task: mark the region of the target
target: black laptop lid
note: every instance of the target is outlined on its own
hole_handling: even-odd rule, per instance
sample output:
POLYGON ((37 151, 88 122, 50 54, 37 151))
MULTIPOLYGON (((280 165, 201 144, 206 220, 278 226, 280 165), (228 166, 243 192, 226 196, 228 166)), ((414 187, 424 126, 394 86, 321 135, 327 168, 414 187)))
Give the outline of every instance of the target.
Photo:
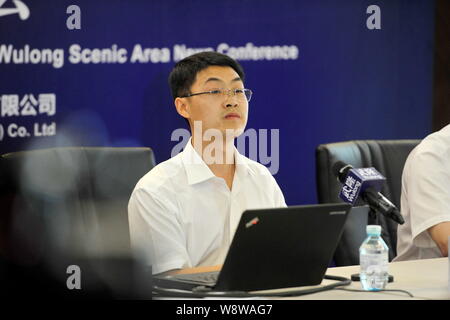
POLYGON ((236 290, 249 291, 291 287, 315 285, 320 284, 341 236, 346 219, 351 206, 347 204, 323 204, 319 205, 292 206, 285 208, 250 210, 245 211, 242 216, 214 290, 236 290))

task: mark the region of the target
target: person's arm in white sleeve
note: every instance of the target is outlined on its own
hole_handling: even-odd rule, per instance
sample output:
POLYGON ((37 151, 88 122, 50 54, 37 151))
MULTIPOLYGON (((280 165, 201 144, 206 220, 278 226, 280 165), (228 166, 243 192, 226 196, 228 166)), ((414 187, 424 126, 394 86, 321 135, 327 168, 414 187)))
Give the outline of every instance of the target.
POLYGON ((443 256, 448 256, 448 238, 450 235, 450 195, 449 191, 450 185, 450 167, 446 161, 431 152, 427 152, 419 155, 414 161, 413 166, 414 170, 410 174, 408 184, 408 188, 410 207, 413 235, 418 238, 420 246, 424 245, 424 234, 419 234, 426 231, 439 248, 443 256))
POLYGON ((177 218, 177 207, 172 199, 161 199, 156 195, 144 189, 135 189, 131 197, 128 206, 131 247, 140 258, 144 258, 148 264, 152 264, 152 274, 162 273, 170 270, 186 268, 192 266, 187 252, 183 229, 177 218))

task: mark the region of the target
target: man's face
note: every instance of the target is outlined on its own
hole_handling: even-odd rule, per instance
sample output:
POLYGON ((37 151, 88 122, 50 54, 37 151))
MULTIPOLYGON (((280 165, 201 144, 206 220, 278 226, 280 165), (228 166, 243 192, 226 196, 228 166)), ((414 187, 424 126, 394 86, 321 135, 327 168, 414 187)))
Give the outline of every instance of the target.
MULTIPOLYGON (((202 125, 202 131, 204 132, 209 129, 219 129, 224 135, 227 129, 231 129, 238 133, 234 136, 241 134, 244 130, 247 122, 248 110, 248 102, 232 93, 228 95, 217 95, 205 94, 182 98, 185 105, 186 114, 193 130, 194 121, 201 121, 202 125)), ((211 66, 197 73, 196 79, 191 88, 189 93, 197 93, 211 91, 219 89, 243 89, 244 85, 238 74, 231 67, 221 66, 211 66)))

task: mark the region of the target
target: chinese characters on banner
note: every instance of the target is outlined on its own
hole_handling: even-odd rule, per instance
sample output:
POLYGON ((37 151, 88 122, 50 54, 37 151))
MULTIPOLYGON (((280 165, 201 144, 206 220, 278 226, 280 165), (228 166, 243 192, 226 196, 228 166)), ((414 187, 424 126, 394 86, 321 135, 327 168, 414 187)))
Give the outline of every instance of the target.
POLYGON ((0 126, 0 141, 9 138, 27 138, 31 137, 54 136, 56 133, 56 122, 47 123, 35 122, 32 129, 18 123, 22 117, 35 117, 42 121, 42 117, 53 117, 56 113, 56 95, 53 93, 49 93, 33 94, 29 93, 21 96, 17 94, 6 94, 0 95, 0 117, 1 121, 0 126))

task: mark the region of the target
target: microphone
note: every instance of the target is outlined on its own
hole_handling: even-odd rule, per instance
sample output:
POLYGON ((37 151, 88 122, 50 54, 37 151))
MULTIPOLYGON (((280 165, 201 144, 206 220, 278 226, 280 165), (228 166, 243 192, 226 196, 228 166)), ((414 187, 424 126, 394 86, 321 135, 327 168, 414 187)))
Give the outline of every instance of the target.
POLYGON ((381 189, 383 184, 387 179, 382 175, 373 167, 367 168, 354 168, 352 166, 341 161, 337 161, 333 166, 333 172, 338 179, 343 185, 339 197, 344 201, 351 204, 353 206, 359 197, 367 203, 373 211, 378 211, 385 216, 393 220, 399 224, 404 224, 404 220, 396 206, 383 195, 379 192, 381 189))

